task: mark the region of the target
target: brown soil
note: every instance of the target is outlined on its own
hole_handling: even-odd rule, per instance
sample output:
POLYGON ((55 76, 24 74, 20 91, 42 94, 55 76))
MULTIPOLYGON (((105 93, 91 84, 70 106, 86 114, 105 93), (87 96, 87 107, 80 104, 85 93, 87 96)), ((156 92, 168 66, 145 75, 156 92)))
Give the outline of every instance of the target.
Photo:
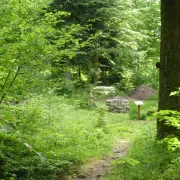
POLYGON ((118 140, 114 147, 113 147, 111 155, 107 157, 105 157, 99 160, 93 160, 79 168, 78 172, 77 173, 76 177, 74 177, 74 180, 102 180, 105 175, 107 175, 110 170, 111 170, 112 166, 112 162, 122 157, 126 154, 128 150, 129 144, 127 141, 123 140, 118 140))
POLYGON ((157 91, 150 87, 146 85, 142 85, 136 88, 136 89, 131 92, 130 91, 129 98, 143 100, 147 99, 151 97, 152 97, 152 96, 157 94, 157 91))

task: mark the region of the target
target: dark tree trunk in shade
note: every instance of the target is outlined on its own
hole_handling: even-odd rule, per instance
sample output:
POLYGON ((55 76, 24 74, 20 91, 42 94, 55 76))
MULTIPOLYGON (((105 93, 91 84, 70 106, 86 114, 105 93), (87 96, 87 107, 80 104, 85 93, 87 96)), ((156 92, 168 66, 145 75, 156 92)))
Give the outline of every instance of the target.
MULTIPOLYGON (((159 110, 175 110, 179 111, 180 109, 180 97, 174 96, 169 96, 171 92, 175 91, 179 86, 180 88, 180 0, 161 0, 161 25, 162 23, 161 32, 161 43, 160 66, 160 78, 159 101, 159 110)), ((176 129, 168 126, 164 125, 163 121, 161 122, 160 123, 158 119, 157 128, 158 136, 160 137, 164 137, 171 134, 176 134, 180 135, 180 132, 176 131, 176 129)))

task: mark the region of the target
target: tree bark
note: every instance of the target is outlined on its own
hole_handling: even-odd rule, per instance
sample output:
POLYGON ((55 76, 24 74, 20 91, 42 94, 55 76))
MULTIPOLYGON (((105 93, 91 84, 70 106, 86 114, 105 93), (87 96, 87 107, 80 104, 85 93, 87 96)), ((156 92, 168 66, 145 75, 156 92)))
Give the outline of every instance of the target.
POLYGON ((99 79, 99 58, 98 54, 93 54, 95 55, 91 56, 91 60, 93 72, 91 75, 91 80, 90 80, 92 84, 95 84, 93 85, 97 84, 97 83, 99 79))
POLYGON ((98 81, 99 71, 99 64, 98 55, 95 55, 94 58, 94 66, 95 70, 94 75, 94 83, 95 85, 98 81))
MULTIPOLYGON (((180 109, 180 97, 176 96, 169 96, 171 92, 175 91, 179 86, 180 88, 180 0, 161 0, 161 38, 160 67, 160 77, 159 100, 159 110, 175 110, 179 111, 180 109)), ((176 134, 176 128, 169 127, 165 125, 163 121, 158 120, 157 123, 157 128, 158 136, 160 137, 164 137, 171 134, 176 134)))
MULTIPOLYGON (((20 70, 23 66, 25 63, 22 64, 18 67, 16 72, 11 82, 10 83, 10 84, 7 88, 5 92, 1 92, 3 93, 0 100, 0 104, 1 104, 6 96, 8 91, 10 90, 14 83, 16 79, 19 74, 20 70)), ((7 81, 8 81, 10 74, 8 74, 8 78, 7 81)), ((6 87, 6 84, 5 85, 6 87)))

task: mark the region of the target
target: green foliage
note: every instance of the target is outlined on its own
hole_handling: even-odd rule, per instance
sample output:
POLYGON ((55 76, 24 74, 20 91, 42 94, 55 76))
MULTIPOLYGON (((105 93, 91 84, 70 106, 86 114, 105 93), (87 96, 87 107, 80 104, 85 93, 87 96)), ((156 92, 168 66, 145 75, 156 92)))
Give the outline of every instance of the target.
MULTIPOLYGON (((68 41, 65 46, 58 47, 63 51, 66 49, 63 60, 57 60, 55 64, 59 67, 63 65, 64 69, 58 68, 62 78, 64 73, 68 71, 72 78, 82 81, 82 76, 86 76, 87 82, 95 84, 100 82, 104 85, 111 85, 115 83, 119 83, 124 79, 122 89, 126 90, 141 83, 145 83, 157 88, 157 72, 155 69, 155 62, 159 55, 160 19, 159 6, 159 2, 155 1, 120 1, 115 0, 111 1, 107 1, 95 0, 91 1, 81 0, 77 3, 75 0, 65 1, 66 0, 58 1, 54 0, 50 5, 48 9, 54 13, 60 10, 70 12, 71 16, 63 18, 67 27, 71 29, 71 24, 74 27, 78 27, 71 35, 71 39, 74 39, 76 47, 81 47, 76 49, 77 53, 69 58, 68 59, 67 46, 73 53, 72 42, 68 41), (124 82, 128 82, 128 84, 124 84, 124 82)), ((58 24, 57 29, 63 29, 63 26, 58 24)), ((57 74, 58 77, 61 77, 57 74)))
MULTIPOLYGON (((138 118, 138 109, 136 105, 132 105, 128 114, 129 115, 129 119, 132 120, 137 120, 138 118)), ((142 111, 140 115, 140 120, 146 120, 147 113, 146 115, 146 113, 142 113, 142 111)))
POLYGON ((124 69, 123 72, 122 78, 119 89, 120 89, 126 92, 126 93, 133 89, 134 88, 133 79, 133 74, 132 70, 124 69))
MULTIPOLYGON (((147 129, 143 136, 136 139, 134 144, 132 148, 127 157, 124 158, 117 161, 116 166, 111 175, 109 175, 107 179, 119 178, 124 179, 166 179, 179 179, 180 177, 179 169, 180 165, 179 161, 180 153, 180 143, 179 138, 173 134, 167 137, 160 141, 156 141, 156 135, 153 129, 147 129)), ((157 118, 161 121, 167 126, 173 127, 179 130, 179 125, 180 113, 176 111, 168 110, 162 110, 158 112, 148 111, 148 113, 151 119, 157 118)))
POLYGON ((71 96, 67 96, 69 97, 69 101, 71 101, 71 105, 72 104, 79 109, 90 110, 96 110, 98 108, 97 104, 94 100, 94 99, 91 98, 89 94, 89 88, 85 87, 87 88, 82 89, 84 88, 79 88, 79 90, 76 89, 73 93, 75 93, 71 96))
POLYGON ((87 109, 92 110, 97 108, 97 106, 92 100, 89 99, 81 101, 76 104, 78 108, 85 109, 87 109))
POLYGON ((136 138, 127 156, 121 159, 117 160, 116 165, 115 163, 115 168, 110 175, 106 178, 107 180, 120 179, 130 179, 128 180, 135 179, 141 180, 148 179, 161 179, 165 180, 172 179, 179 179, 180 175, 178 171, 179 167, 179 157, 180 153, 179 150, 173 151, 175 152, 167 150, 167 145, 156 140, 155 128, 155 124, 154 122, 154 127, 150 127, 146 129, 144 129, 144 135, 140 137, 136 138))
POLYGON ((141 161, 134 160, 136 159, 128 158, 125 160, 120 160, 116 162, 117 167, 122 165, 125 169, 129 169, 127 168, 131 166, 135 166, 141 163, 139 162, 141 161))
POLYGON ((154 113, 154 117, 159 119, 159 121, 163 121, 165 125, 174 127, 178 129, 180 128, 179 120, 180 118, 180 112, 171 110, 161 110, 161 111, 154 113))
POLYGON ((179 90, 171 92, 170 95, 171 96, 179 96, 180 94, 180 88, 177 89, 179 90))
POLYGON ((104 108, 106 107, 101 107, 98 109, 99 115, 98 120, 96 126, 95 127, 99 129, 103 129, 101 130, 105 133, 108 133, 109 132, 107 124, 107 118, 106 113, 107 109, 104 108))
POLYGON ((128 112, 129 116, 129 119, 133 120, 137 120, 138 118, 138 110, 136 105, 135 104, 131 104, 129 114, 128 112))
POLYGON ((147 99, 150 100, 158 100, 158 94, 156 94, 154 95, 147 99))
POLYGON ((146 120, 147 116, 147 114, 143 113, 141 113, 141 115, 140 119, 142 120, 146 120))
MULTIPOLYGON (((146 100, 142 102, 144 102, 144 106, 143 104, 140 108, 140 115, 141 115, 140 119, 143 120, 153 119, 156 118, 151 115, 157 111, 157 101, 155 100, 146 100)), ((134 104, 136 103, 132 102, 130 104, 130 110, 128 114, 129 115, 129 119, 133 120, 137 120, 138 116, 138 109, 137 105, 134 104)))
MULTIPOLYGON (((57 87, 57 81, 53 81, 53 73, 58 69, 54 69, 52 65, 58 61, 56 60, 62 59, 66 56, 71 59, 76 55, 76 51, 82 46, 78 42, 78 38, 73 37, 81 27, 78 25, 70 25, 68 32, 63 25, 61 29, 57 30, 55 27, 57 24, 60 25, 64 23, 63 17, 67 16, 70 14, 63 11, 59 11, 52 13, 45 10, 50 0, 40 0, 34 1, 26 0, 26 2, 18 1, 8 1, 4 0, 1 2, 2 7, 0 11, 1 16, 0 20, 1 24, 1 28, 0 39, 3 39, 0 43, 1 47, 0 56, 0 67, 1 71, 0 76, 0 90, 1 94, 0 99, 0 104, 6 97, 9 99, 18 99, 19 96, 28 97, 30 93, 38 93, 47 91, 47 88, 54 86, 53 88, 57 87), (65 45, 71 41, 71 46, 67 46, 65 45), (60 47, 67 47, 60 51, 60 47)), ((64 71, 65 67, 61 67, 61 71, 64 71)))
POLYGON ((58 177, 68 173, 73 173, 78 165, 86 161, 90 158, 97 158, 104 155, 110 151, 110 147, 114 142, 117 137, 123 137, 128 135, 129 138, 134 136, 134 133, 140 133, 141 125, 133 124, 133 122, 127 120, 128 116, 125 114, 120 114, 108 113, 103 107, 97 109, 97 111, 82 110, 73 105, 77 103, 77 99, 60 97, 55 96, 50 91, 47 95, 36 96, 17 105, 4 105, 1 114, 0 147, 0 158, 2 159, 0 167, 2 173, 1 177, 7 179, 13 177, 16 179, 58 179, 58 177), (133 129, 135 125, 137 128, 133 129))
POLYGON ((13 107, 9 110, 13 113, 15 117, 14 121, 15 127, 11 128, 9 120, 8 127, 7 124, 2 124, 2 128, 0 134, 1 139, 0 143, 2 158, 3 156, 4 163, 2 167, 3 171, 2 177, 6 179, 13 177, 19 179, 56 179, 57 175, 64 173, 69 171, 67 170, 79 161, 71 160, 65 157, 58 160, 55 153, 52 154, 53 148, 51 150, 48 145, 49 151, 45 150, 43 143, 47 143, 47 137, 45 140, 45 134, 41 133, 42 129, 43 128, 47 127, 47 123, 46 119, 43 119, 43 111, 36 102, 30 102, 33 104, 23 105, 19 107, 13 107), (40 150, 44 152, 40 152, 40 150))
POLYGON ((18 1, 11 1, 1 0, 1 8, 0 12, 1 16, 0 20, 1 24, 1 29, 0 38, 2 39, 0 43, 1 46, 0 59, 1 76, 0 77, 0 90, 1 92, 0 103, 4 100, 5 96, 9 95, 12 99, 12 95, 21 95, 25 91, 27 92, 24 87, 31 89, 29 85, 34 83, 35 78, 37 84, 39 79, 44 78, 40 77, 43 73, 44 67, 44 63, 49 59, 51 55, 50 51, 54 50, 46 38, 46 37, 54 33, 52 26, 51 27, 52 20, 48 20, 41 16, 40 17, 40 13, 45 13, 42 8, 46 6, 47 2, 45 1, 41 2, 40 0, 31 2, 33 1, 26 0, 26 2, 18 1))
POLYGON ((161 120, 164 124, 165 125, 170 127, 174 127, 176 129, 167 137, 162 140, 163 143, 167 144, 168 150, 170 150, 174 151, 180 148, 180 144, 179 137, 176 136, 178 135, 173 134, 180 129, 179 121, 180 117, 180 112, 171 110, 162 110, 153 114, 153 117, 158 118, 161 123, 161 120))
POLYGON ((173 137, 169 136, 171 137, 167 137, 162 140, 163 143, 167 144, 168 150, 174 151, 180 148, 180 142, 178 138, 177 137, 173 137))
POLYGON ((47 86, 53 87, 60 94, 73 94, 74 86, 78 83, 90 83, 106 85, 111 85, 116 83, 120 83, 120 90, 126 91, 139 84, 144 83, 156 86, 157 80, 157 73, 154 69, 154 62, 157 58, 159 46, 159 3, 156 1, 133 1, 129 2, 124 0, 120 2, 116 0, 110 2, 101 0, 87 1, 82 0, 77 3, 75 0, 67 1, 57 1, 41 0, 33 1, 26 0, 26 2, 18 1, 9 1, 3 0, 1 3, 1 16, 0 20, 2 28, 0 35, 1 40, 0 67, 1 72, 0 75, 1 102, 5 99, 17 99, 22 96, 26 98, 32 92, 36 93, 47 90, 47 86))
MULTIPOLYGON (((96 158, 101 156, 108 151, 117 134, 123 137, 127 133, 131 138, 138 129, 133 129, 134 123, 127 120, 127 114, 119 115, 107 113, 101 108, 96 109, 96 104, 89 97, 89 84, 112 85, 116 84, 119 90, 127 91, 141 82, 146 82, 156 87, 157 79, 157 73, 154 69, 154 61, 158 59, 159 35, 159 3, 155 1, 141 1, 95 0, 91 1, 83 0, 78 1, 72 0, 68 1, 34 0, 1 0, 0 19, 1 26, 0 37, 0 102, 1 106, 0 113, 0 177, 4 179, 53 179, 57 179, 62 175, 74 170, 79 164, 92 157, 96 158), (79 90, 82 97, 73 97, 79 90), (64 97, 57 97, 53 95, 53 91, 64 97), (89 111, 93 109, 98 111, 89 111)), ((116 90, 106 94, 97 94, 100 98, 118 94, 116 90)), ((128 162, 128 166, 136 166, 139 161, 132 158, 128 162)), ((177 146, 177 142, 174 138, 172 147, 177 146)), ((132 109, 132 117, 136 113, 132 109)), ((142 115, 147 114, 143 111, 142 115)))
POLYGON ((7 179, 11 177, 14 177, 18 179, 48 179, 57 179, 58 175, 62 175, 68 173, 74 169, 79 163, 81 163, 90 157, 98 157, 107 150, 107 142, 111 143, 114 140, 107 134, 105 122, 102 118, 104 118, 104 110, 97 113, 83 110, 78 110, 71 105, 67 105, 68 101, 62 98, 58 98, 49 93, 48 97, 39 96, 16 106, 5 106, 6 111, 1 118, 4 121, 1 123, 0 138, 0 145, 1 149, 0 156, 2 163, 0 167, 2 170, 2 177, 7 179), (97 121, 103 123, 97 125, 96 127, 97 121), (11 121, 8 117, 14 117, 11 121))

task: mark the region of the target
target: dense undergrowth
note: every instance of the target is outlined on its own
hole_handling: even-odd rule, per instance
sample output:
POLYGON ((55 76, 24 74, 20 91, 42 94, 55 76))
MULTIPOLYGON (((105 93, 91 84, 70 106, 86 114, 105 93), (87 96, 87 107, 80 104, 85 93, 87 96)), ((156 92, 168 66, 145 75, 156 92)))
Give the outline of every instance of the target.
POLYGON ((129 118, 128 114, 120 114, 108 113, 102 103, 97 104, 96 106, 92 108, 88 106, 85 108, 80 106, 84 101, 75 98, 59 97, 49 94, 50 95, 37 96, 15 105, 7 104, 1 107, 0 112, 1 110, 0 120, 1 124, 0 135, 0 179, 10 180, 17 179, 35 180, 39 179, 44 180, 62 179, 64 175, 72 175, 80 164, 85 163, 90 158, 99 158, 110 152, 112 144, 119 138, 123 138, 132 140, 139 134, 141 134, 142 129, 153 122, 141 121, 134 121, 128 120, 129 118))

